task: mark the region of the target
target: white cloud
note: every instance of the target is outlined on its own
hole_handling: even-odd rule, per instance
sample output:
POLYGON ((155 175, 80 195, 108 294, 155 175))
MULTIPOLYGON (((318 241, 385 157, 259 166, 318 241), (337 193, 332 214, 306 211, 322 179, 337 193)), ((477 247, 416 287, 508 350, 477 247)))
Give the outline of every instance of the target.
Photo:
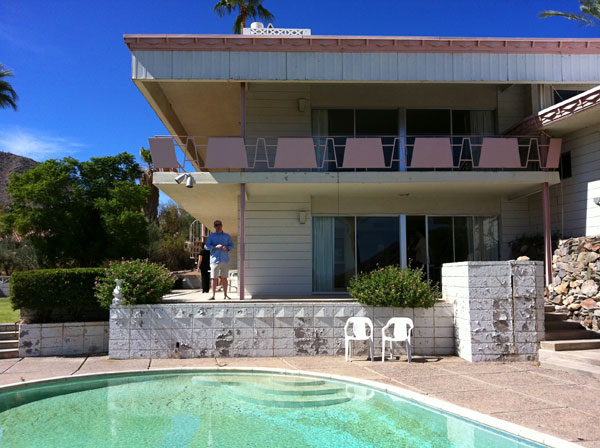
POLYGON ((61 158, 75 153, 85 146, 69 138, 49 136, 32 130, 27 130, 18 128, 13 130, 0 130, 0 151, 7 152, 31 158, 38 161, 42 161, 51 158, 61 158))

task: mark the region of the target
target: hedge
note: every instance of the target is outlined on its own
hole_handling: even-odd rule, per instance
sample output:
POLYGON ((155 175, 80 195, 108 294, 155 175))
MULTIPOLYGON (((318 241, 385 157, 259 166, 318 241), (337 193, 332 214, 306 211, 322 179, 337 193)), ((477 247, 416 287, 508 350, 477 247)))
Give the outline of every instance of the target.
POLYGON ((108 320, 108 312, 102 309, 94 295, 94 285, 96 278, 104 272, 102 268, 76 268, 74 269, 55 269, 19 271, 12 274, 10 280, 10 295, 13 309, 20 309, 32 314, 30 321, 47 322, 98 320, 108 320))

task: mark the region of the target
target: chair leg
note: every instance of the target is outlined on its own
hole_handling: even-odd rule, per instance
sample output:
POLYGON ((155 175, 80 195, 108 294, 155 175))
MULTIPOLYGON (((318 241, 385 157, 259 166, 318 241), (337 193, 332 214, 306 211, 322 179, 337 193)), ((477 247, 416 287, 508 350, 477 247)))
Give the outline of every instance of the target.
POLYGON ((345 345, 345 361, 348 362, 349 348, 349 342, 346 338, 345 345))
POLYGON ((406 350, 408 359, 408 363, 411 363, 411 344, 409 339, 407 339, 405 343, 406 345, 406 350))
POLYGON ((390 345, 390 360, 393 360, 394 359, 393 350, 393 341, 391 340, 389 341, 390 345))
POLYGON ((385 360, 386 339, 382 339, 382 360, 380 361, 384 362, 385 360))
POLYGON ((371 339, 370 344, 370 348, 371 362, 375 361, 374 360, 374 341, 375 340, 371 339))

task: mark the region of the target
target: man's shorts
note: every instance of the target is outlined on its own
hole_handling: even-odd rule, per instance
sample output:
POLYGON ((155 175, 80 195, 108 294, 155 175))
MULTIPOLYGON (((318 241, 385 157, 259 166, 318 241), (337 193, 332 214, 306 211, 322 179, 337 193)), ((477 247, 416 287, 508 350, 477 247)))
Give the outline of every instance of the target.
POLYGON ((211 277, 212 279, 220 277, 225 278, 229 277, 228 276, 229 270, 229 262, 225 262, 227 263, 212 263, 210 264, 211 272, 211 277))

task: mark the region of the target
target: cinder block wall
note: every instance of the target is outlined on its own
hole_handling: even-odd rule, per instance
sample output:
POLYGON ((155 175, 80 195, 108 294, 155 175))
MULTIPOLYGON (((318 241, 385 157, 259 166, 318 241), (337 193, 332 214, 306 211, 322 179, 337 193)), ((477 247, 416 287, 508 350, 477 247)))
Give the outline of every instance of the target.
POLYGON ((442 269, 443 298, 454 305, 455 335, 457 354, 468 361, 514 360, 532 360, 536 358, 539 343, 544 337, 544 286, 543 263, 530 261, 523 262, 511 261, 500 262, 466 262, 445 264, 442 269))
POLYGON ((19 357, 40 356, 53 356, 99 354, 105 354, 108 350, 108 322, 72 322, 66 323, 20 324, 19 331, 19 357))
MULTIPOLYGON (((281 302, 272 304, 186 304, 168 304, 126 307, 120 306, 111 308, 109 356, 115 359, 142 358, 262 356, 338 355, 344 354, 344 326, 348 318, 354 316, 367 316, 374 322, 375 356, 381 356, 381 329, 391 317, 411 317, 415 323, 412 353, 426 355, 445 355, 454 354, 453 305, 441 302, 431 309, 380 308, 368 307, 353 303, 289 303, 281 302)), ((366 346, 357 343, 354 352, 361 355, 366 354, 366 346)))

